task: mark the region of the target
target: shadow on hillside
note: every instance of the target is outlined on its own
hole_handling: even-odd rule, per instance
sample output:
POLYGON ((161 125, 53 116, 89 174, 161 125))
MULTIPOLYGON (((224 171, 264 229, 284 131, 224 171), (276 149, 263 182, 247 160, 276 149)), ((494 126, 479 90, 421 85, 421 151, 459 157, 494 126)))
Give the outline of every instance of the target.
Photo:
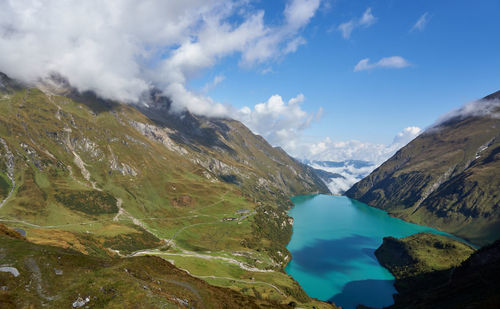
POLYGON ((103 99, 99 97, 92 91, 87 91, 80 93, 78 91, 74 91, 68 96, 76 102, 84 105, 91 109, 94 114, 99 114, 104 112, 108 112, 118 107, 119 105, 118 103, 108 100, 103 99))

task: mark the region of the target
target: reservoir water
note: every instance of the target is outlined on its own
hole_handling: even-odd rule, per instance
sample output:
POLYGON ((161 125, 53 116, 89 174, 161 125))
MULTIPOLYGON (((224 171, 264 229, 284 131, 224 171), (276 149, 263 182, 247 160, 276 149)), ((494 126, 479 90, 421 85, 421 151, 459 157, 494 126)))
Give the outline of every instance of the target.
POLYGON ((383 237, 390 236, 399 238, 422 232, 430 232, 439 234, 450 235, 432 228, 409 223, 390 216, 384 211, 374 208, 355 200, 346 197, 325 195, 310 195, 291 198, 295 206, 290 210, 289 215, 294 218, 293 233, 291 241, 287 247, 292 254, 292 261, 287 265, 286 270, 304 289, 310 296, 327 301, 331 301, 345 309, 355 308, 358 303, 373 307, 381 307, 393 304, 392 294, 397 293, 393 285, 394 277, 377 262, 374 252, 382 243, 383 237))

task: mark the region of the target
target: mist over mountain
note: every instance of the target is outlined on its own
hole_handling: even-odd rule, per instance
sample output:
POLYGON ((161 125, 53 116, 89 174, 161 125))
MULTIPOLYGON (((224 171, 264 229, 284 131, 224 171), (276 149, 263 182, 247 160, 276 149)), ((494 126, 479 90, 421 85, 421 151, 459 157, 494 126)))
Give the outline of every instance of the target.
POLYGON ((333 161, 317 161, 303 160, 302 162, 314 168, 317 174, 327 185, 331 193, 336 194, 343 194, 356 183, 365 177, 376 168, 375 164, 371 162, 359 160, 333 161))

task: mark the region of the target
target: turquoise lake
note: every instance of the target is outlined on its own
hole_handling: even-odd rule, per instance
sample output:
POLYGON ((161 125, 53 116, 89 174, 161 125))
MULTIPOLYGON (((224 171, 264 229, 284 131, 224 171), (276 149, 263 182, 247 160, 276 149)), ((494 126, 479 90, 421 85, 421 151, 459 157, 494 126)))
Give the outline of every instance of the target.
POLYGON ((291 198, 295 206, 290 210, 289 215, 294 218, 293 233, 291 241, 287 247, 292 254, 292 261, 287 265, 286 270, 304 289, 310 296, 326 301, 332 301, 345 309, 355 308, 358 303, 374 307, 381 307, 393 304, 392 294, 397 293, 393 285, 394 277, 377 262, 374 252, 382 243, 383 237, 390 236, 399 238, 422 232, 430 232, 439 234, 450 235, 432 228, 409 223, 390 216, 384 211, 374 208, 355 200, 340 196, 320 195, 310 195, 291 198))

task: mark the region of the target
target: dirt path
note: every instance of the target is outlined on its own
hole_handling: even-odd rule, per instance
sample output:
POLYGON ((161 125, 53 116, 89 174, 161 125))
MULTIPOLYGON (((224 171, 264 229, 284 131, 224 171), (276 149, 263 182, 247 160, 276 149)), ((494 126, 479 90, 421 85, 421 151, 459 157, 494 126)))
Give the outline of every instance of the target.
POLYGON ((233 258, 231 258, 220 256, 214 256, 205 254, 201 254, 196 252, 186 250, 182 248, 178 247, 174 243, 172 246, 176 249, 181 251, 181 253, 160 252, 156 251, 148 250, 143 250, 137 251, 127 256, 132 257, 140 255, 148 255, 169 256, 173 256, 192 257, 209 260, 218 260, 226 262, 237 266, 244 270, 252 272, 258 272, 262 273, 269 272, 274 272, 274 270, 270 270, 257 268, 246 264, 233 258))
POLYGON ((117 214, 113 219, 114 222, 118 221, 120 216, 124 214, 125 211, 124 210, 121 206, 122 206, 122 200, 121 198, 117 198, 117 202, 116 205, 119 210, 117 214))
POLYGON ((266 282, 260 281, 253 281, 237 279, 229 277, 220 277, 209 275, 211 276, 200 276, 192 274, 191 275, 193 276, 201 279, 205 279, 209 278, 214 279, 220 279, 233 281, 240 282, 248 284, 261 284, 266 285, 274 289, 280 294, 285 297, 287 297, 288 296, 279 289, 279 288, 272 284, 266 282))

